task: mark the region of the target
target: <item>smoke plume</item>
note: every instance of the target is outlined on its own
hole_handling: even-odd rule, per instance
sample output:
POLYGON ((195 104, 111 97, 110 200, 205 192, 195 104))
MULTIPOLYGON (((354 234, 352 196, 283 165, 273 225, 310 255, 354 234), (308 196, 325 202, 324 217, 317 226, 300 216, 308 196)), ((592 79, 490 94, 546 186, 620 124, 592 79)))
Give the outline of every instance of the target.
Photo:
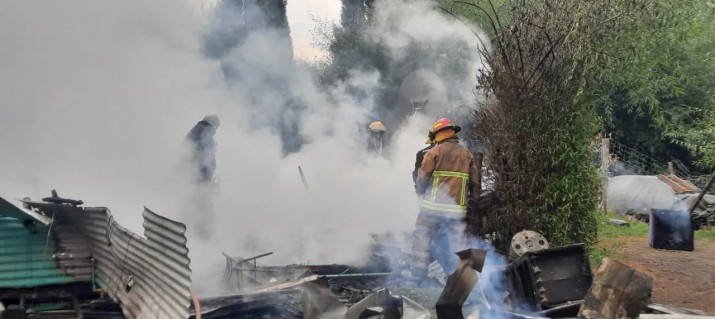
MULTIPOLYGON (((347 76, 328 85, 318 85, 313 70, 293 62, 287 26, 274 25, 248 30, 237 41, 229 23, 235 23, 231 10, 207 13, 188 1, 155 0, 149 3, 133 0, 113 2, 80 0, 71 2, 34 2, 12 0, 0 2, 0 70, 0 149, 0 194, 5 197, 45 197, 53 187, 63 196, 82 199, 90 206, 108 206, 120 223, 140 233, 142 204, 163 215, 187 223, 194 274, 222 259, 220 252, 244 256, 273 250, 265 263, 352 262, 360 259, 371 233, 411 231, 419 208, 410 177, 416 151, 422 148, 429 123, 446 110, 447 105, 433 105, 429 114, 385 122, 393 140, 382 158, 367 152, 366 125, 379 110, 389 110, 375 95, 383 89, 385 73, 363 68, 350 69, 347 76), (192 185, 181 141, 190 128, 206 114, 217 113, 222 121, 216 135, 218 184, 211 186, 192 185), (304 188, 297 167, 302 166, 310 188, 304 188)), ((413 60, 406 48, 418 46, 433 47, 445 38, 461 41, 462 47, 473 48, 478 42, 469 29, 446 18, 426 2, 376 1, 374 27, 365 38, 387 45, 392 61, 413 60)), ((471 99, 472 81, 450 81, 449 91, 465 92, 458 99, 471 99)), ((477 51, 458 74, 472 74, 478 65, 477 51)), ((415 71, 434 62, 422 61, 411 66, 415 71)), ((449 74, 448 69, 439 69, 437 75, 449 74)))

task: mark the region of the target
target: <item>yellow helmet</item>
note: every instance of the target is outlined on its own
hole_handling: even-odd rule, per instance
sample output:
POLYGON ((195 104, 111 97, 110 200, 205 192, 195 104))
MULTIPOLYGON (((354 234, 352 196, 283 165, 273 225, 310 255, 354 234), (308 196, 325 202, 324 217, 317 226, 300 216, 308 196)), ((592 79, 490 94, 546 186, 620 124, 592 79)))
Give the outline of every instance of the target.
POLYGON ((378 121, 373 121, 375 122, 370 123, 369 128, 371 131, 376 132, 385 132, 386 130, 386 128, 382 122, 378 121))

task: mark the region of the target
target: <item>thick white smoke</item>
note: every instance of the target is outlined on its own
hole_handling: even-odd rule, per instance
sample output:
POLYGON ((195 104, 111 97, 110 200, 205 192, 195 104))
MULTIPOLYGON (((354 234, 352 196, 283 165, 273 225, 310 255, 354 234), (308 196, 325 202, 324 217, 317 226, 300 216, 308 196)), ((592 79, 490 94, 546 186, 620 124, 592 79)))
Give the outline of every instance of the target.
MULTIPOLYGON (((88 206, 108 206, 120 223, 140 233, 142 204, 158 213, 187 223, 194 273, 222 259, 220 252, 243 256, 270 251, 276 253, 262 261, 269 263, 353 262, 361 258, 370 233, 411 231, 420 205, 413 191, 411 176, 415 152, 421 148, 431 118, 415 117, 400 128, 387 126, 397 132, 384 158, 366 152, 364 128, 373 104, 356 100, 347 92, 356 88, 369 95, 378 84, 378 73, 354 71, 349 79, 332 88, 317 87, 309 70, 270 61, 286 61, 271 52, 273 36, 255 37, 230 53, 255 57, 254 64, 270 68, 289 84, 292 97, 299 97, 306 109, 297 120, 305 143, 301 151, 284 157, 279 138, 272 129, 256 124, 256 118, 284 116, 286 110, 252 102, 241 88, 228 89, 217 61, 203 57, 200 40, 207 29, 207 15, 195 4, 183 1, 104 1, 40 2, 13 0, 0 2, 0 194, 4 197, 44 197, 55 187, 61 196, 85 200, 88 206), (219 184, 214 187, 191 186, 181 143, 188 130, 206 114, 214 112, 221 117, 221 126, 216 133, 219 184), (301 165, 310 187, 307 192, 297 171, 301 165)), ((446 35, 469 40, 472 33, 465 27, 452 22, 424 3, 378 2, 378 22, 387 27, 377 40, 393 43, 392 54, 400 57, 401 43, 423 37, 427 40, 446 35)), ((471 93, 472 83, 466 80, 463 91, 471 93)), ((465 67, 476 68, 477 60, 465 67)), ((267 89, 258 85, 250 90, 267 89)))
POLYGON ((107 205, 114 211, 121 222, 134 229, 141 225, 141 206, 145 204, 166 215, 157 205, 178 200, 172 188, 180 178, 176 168, 181 141, 189 128, 206 113, 219 113, 230 108, 230 99, 221 85, 220 74, 213 63, 202 58, 198 50, 197 31, 204 22, 184 2, 158 1, 148 5, 141 1, 106 2, 74 1, 70 3, 3 1, 0 5, 0 70, 0 145, 3 149, 0 161, 0 186, 4 196, 40 198, 48 195, 51 188, 57 188, 60 195, 84 199, 91 205, 107 205))

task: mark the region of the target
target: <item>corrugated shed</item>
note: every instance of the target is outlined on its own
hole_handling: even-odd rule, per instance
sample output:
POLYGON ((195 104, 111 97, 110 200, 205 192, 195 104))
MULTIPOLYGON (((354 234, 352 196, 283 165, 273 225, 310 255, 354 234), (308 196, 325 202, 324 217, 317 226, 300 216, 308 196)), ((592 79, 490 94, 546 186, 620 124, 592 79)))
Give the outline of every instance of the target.
POLYGON ((0 198, 0 216, 11 217, 23 220, 29 218, 34 220, 45 225, 49 225, 50 219, 47 217, 27 209, 17 206, 12 203, 1 197, 0 198))
POLYGON ((144 239, 116 223, 107 208, 83 208, 39 202, 25 202, 41 210, 49 216, 54 216, 56 236, 62 240, 57 250, 65 254, 65 258, 59 258, 62 269, 80 277, 91 275, 91 265, 81 262, 86 259, 87 249, 95 260, 96 279, 106 292, 121 305, 126 318, 185 318, 189 317, 191 275, 190 262, 186 245, 185 225, 162 217, 145 208, 143 213, 144 239))
POLYGON ((93 254, 90 248, 90 242, 85 234, 75 227, 59 220, 53 226, 53 235, 56 239, 56 246, 54 255, 54 259, 62 270, 67 274, 74 277, 76 280, 87 281, 92 281, 92 260, 93 254))
POLYGON ((38 223, 29 227, 24 227, 22 219, 0 216, 0 289, 28 288, 73 282, 73 278, 63 273, 52 259, 52 253, 55 247, 55 242, 53 238, 47 238, 48 230, 45 225, 38 223))

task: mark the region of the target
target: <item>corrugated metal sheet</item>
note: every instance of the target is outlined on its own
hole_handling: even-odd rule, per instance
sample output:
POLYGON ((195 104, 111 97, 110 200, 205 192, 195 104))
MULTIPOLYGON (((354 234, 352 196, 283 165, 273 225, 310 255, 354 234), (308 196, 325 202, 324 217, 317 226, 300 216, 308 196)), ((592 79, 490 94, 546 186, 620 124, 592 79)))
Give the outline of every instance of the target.
POLYGON ((59 269, 57 265, 52 259, 52 253, 55 247, 55 242, 53 238, 47 238, 48 230, 46 226, 39 223, 35 224, 32 231, 23 225, 23 220, 12 217, 0 217, 0 289, 28 288, 67 283, 74 281, 72 277, 68 276, 59 269))
POLYGON ((25 202, 49 215, 54 217, 55 223, 53 231, 59 239, 58 250, 58 260, 63 270, 79 278, 85 278, 91 274, 91 265, 84 262, 88 259, 87 250, 94 256, 97 280, 107 293, 121 305, 126 318, 185 318, 189 317, 191 275, 185 233, 185 225, 162 217, 145 208, 143 214, 145 239, 117 224, 107 208, 83 208, 39 202, 25 202), (129 282, 134 282, 129 290, 128 286, 129 282))
POLYGON ((54 257, 60 268, 67 274, 73 276, 76 280, 88 281, 92 281, 92 260, 93 254, 91 248, 90 242, 85 234, 79 229, 60 220, 53 225, 53 235, 56 239, 56 245, 54 257))
POLYGON ((26 219, 30 218, 47 226, 51 220, 47 217, 32 211, 15 205, 9 201, 1 197, 0 198, 0 216, 13 217, 19 219, 26 219))

